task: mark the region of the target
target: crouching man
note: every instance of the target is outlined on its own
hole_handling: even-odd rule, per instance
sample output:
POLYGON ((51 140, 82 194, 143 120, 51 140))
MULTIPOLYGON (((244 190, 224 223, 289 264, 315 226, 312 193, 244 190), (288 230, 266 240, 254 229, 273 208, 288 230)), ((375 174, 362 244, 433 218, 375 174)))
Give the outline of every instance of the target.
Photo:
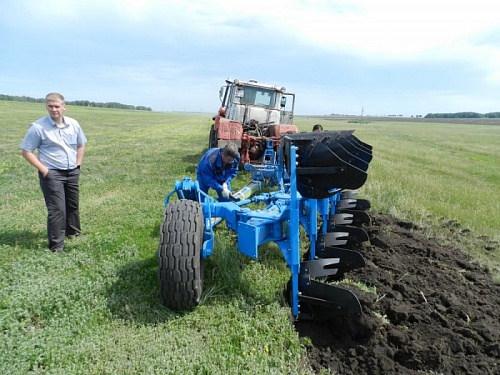
POLYGON ((202 157, 197 168, 197 180, 202 191, 207 194, 209 189, 212 188, 217 192, 219 201, 224 202, 230 201, 231 187, 231 180, 236 177, 240 160, 240 155, 237 146, 233 143, 228 143, 222 148, 210 148, 202 157))

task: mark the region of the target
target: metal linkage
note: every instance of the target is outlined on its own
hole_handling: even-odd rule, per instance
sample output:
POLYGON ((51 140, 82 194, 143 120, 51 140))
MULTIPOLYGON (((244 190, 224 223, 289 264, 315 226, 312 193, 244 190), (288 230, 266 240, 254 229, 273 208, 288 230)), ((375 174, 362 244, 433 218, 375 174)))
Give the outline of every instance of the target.
MULTIPOLYGON (((174 190, 165 197, 165 207, 169 205, 170 198, 176 193, 179 200, 194 200, 201 205, 204 219, 203 244, 199 252, 202 261, 214 252, 214 226, 224 218, 227 228, 238 235, 238 251, 258 260, 260 245, 270 242, 277 244, 291 273, 290 281, 287 288, 287 297, 293 316, 297 318, 327 319, 337 315, 361 313, 361 307, 357 298, 353 293, 336 285, 317 280, 340 280, 346 272, 365 265, 363 257, 356 249, 359 243, 369 240, 366 232, 358 226, 370 219, 363 209, 370 205, 365 201, 362 207, 357 207, 352 193, 346 193, 345 189, 356 189, 366 181, 366 171, 371 158, 371 147, 352 137, 352 130, 342 132, 304 133, 282 136, 278 155, 269 154, 270 163, 265 163, 260 167, 249 167, 254 173, 249 184, 233 195, 234 202, 219 202, 199 190, 198 183, 188 178, 176 182, 174 190), (270 181, 279 187, 275 191, 256 195, 264 181, 270 181), (300 252, 301 228, 310 242, 309 250, 303 257, 300 252), (245 206, 262 201, 267 205, 265 209, 252 210, 245 206)), ((172 280, 163 280, 160 274, 160 283, 166 283, 172 280)))

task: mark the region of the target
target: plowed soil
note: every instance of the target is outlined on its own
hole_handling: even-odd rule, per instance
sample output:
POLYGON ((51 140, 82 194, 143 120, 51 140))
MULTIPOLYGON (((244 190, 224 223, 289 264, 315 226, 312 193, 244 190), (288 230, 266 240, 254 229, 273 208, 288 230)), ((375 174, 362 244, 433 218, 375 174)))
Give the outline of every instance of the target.
MULTIPOLYGON (((376 294, 355 290, 363 309, 362 316, 344 317, 324 322, 310 321, 297 321, 296 328, 301 337, 308 337, 311 344, 308 349, 309 364, 316 373, 361 374, 500 374, 500 286, 493 283, 491 276, 485 268, 479 266, 458 247, 440 245, 437 240, 427 238, 422 230, 411 223, 399 221, 390 216, 372 215, 372 223, 365 228, 370 237, 370 243, 359 250, 368 264, 362 269, 350 272, 345 276, 376 288, 376 294)), ((498 244, 490 244, 489 251, 498 251, 498 244)))

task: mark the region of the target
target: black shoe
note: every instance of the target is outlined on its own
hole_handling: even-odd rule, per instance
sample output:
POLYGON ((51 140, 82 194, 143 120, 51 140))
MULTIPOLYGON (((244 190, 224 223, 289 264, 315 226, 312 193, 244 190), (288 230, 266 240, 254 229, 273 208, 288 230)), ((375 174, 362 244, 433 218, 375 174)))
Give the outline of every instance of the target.
POLYGON ((51 249, 52 252, 63 252, 64 250, 64 248, 62 247, 57 248, 51 249))

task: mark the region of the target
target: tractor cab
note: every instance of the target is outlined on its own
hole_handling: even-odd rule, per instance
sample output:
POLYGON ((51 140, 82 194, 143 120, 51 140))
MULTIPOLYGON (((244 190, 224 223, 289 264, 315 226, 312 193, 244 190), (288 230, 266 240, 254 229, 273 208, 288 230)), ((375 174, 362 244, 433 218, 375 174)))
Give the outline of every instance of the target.
POLYGON ((247 82, 227 79, 227 87, 222 87, 220 91, 221 95, 222 105, 225 109, 226 118, 243 124, 256 123, 264 125, 279 124, 291 124, 293 119, 293 110, 295 97, 294 94, 285 93, 285 88, 264 84, 260 84, 253 79, 247 82), (287 99, 287 95, 292 98, 291 103, 287 99))
POLYGON ((242 158, 242 164, 259 163, 263 159, 266 142, 270 139, 278 146, 279 138, 284 134, 297 133, 299 129, 293 124, 293 117, 295 101, 295 94, 286 92, 286 88, 273 85, 260 83, 255 80, 243 81, 228 78, 225 85, 219 89, 219 97, 222 104, 217 115, 213 117, 214 123, 210 130, 209 147, 220 147, 229 142, 235 143, 238 147, 242 158))

